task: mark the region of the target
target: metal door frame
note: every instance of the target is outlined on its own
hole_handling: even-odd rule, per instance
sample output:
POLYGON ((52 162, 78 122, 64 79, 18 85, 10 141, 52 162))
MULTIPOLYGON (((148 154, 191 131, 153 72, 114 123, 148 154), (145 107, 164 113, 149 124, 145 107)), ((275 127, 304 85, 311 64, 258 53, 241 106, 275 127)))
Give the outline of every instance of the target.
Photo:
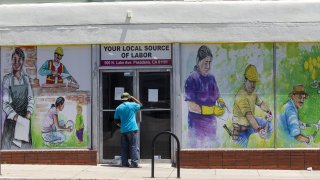
MULTIPOLYGON (((107 109, 103 109, 103 100, 102 95, 103 97, 102 86, 102 74, 105 73, 128 72, 133 72, 133 76, 136 76, 136 70, 134 69, 100 69, 99 72, 99 82, 98 101, 99 106, 98 108, 99 110, 98 114, 99 122, 100 126, 98 128, 99 134, 98 132, 99 138, 99 154, 98 152, 99 156, 100 162, 104 164, 111 164, 113 159, 104 159, 103 156, 103 114, 104 111, 113 111, 115 110, 107 109)), ((133 92, 136 93, 136 86, 135 88, 136 81, 135 83, 136 79, 137 78, 133 77, 133 92)))
MULTIPOLYGON (((103 118, 103 112, 106 111, 113 111, 109 109, 106 109, 106 110, 102 108, 103 102, 102 103, 103 98, 101 98, 102 94, 103 94, 102 89, 102 74, 108 72, 106 73, 121 72, 133 72, 133 95, 138 98, 140 97, 139 86, 139 72, 169 72, 170 76, 170 112, 171 116, 170 121, 170 127, 173 132, 174 127, 173 126, 173 118, 174 120, 173 113, 173 107, 174 103, 173 94, 173 72, 172 67, 161 67, 156 68, 152 67, 153 68, 137 68, 109 69, 99 69, 99 77, 98 104, 99 108, 98 106, 99 111, 98 114, 99 120, 99 124, 102 124, 103 118)), ((99 135, 99 156, 100 162, 105 163, 111 163, 113 159, 103 159, 103 137, 103 126, 100 126, 98 130, 99 130, 98 137, 99 135)), ((152 111, 147 109, 148 110, 140 110, 137 115, 137 118, 140 123, 141 120, 141 112, 144 111, 152 111)), ((173 152, 173 147, 175 147, 171 145, 171 160, 174 155, 173 152)), ((140 135, 139 137, 139 147, 140 145, 140 135)), ((169 110, 167 109, 158 109, 161 110, 169 110)), ((151 143, 150 145, 150 150, 151 148, 151 143)))

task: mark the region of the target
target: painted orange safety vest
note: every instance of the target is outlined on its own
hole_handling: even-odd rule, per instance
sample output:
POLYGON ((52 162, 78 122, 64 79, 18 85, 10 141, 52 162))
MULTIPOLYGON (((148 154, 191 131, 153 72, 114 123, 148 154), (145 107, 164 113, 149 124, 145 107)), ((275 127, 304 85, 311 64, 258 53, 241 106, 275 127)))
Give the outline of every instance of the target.
MULTIPOLYGON (((56 70, 54 65, 53 64, 53 60, 49 60, 48 65, 48 69, 52 71, 57 71, 59 74, 63 73, 64 67, 64 66, 61 62, 60 65, 57 70, 56 70)), ((58 82, 57 80, 58 83, 63 83, 63 78, 62 80, 61 76, 59 76, 47 75, 46 82, 48 84, 54 84, 55 82, 55 78, 58 78, 58 82)))

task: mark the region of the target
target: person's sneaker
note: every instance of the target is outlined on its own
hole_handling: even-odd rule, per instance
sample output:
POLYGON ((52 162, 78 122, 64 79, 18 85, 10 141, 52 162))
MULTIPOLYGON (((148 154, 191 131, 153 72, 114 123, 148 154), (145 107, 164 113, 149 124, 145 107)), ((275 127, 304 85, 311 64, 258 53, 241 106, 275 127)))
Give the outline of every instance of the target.
POLYGON ((128 167, 132 166, 128 163, 129 164, 121 165, 123 167, 128 167))
POLYGON ((131 168, 143 168, 139 165, 135 165, 131 164, 130 167, 131 168))

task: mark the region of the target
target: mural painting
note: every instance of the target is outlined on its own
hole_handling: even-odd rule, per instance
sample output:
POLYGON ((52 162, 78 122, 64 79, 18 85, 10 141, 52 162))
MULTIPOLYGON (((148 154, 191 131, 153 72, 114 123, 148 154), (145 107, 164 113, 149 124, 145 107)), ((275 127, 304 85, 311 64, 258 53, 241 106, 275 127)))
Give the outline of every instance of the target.
POLYGON ((181 50, 181 57, 182 61, 181 65, 182 75, 183 99, 184 101, 182 111, 183 123, 182 135, 183 143, 183 148, 223 148, 272 147, 274 142, 273 106, 273 73, 272 69, 273 65, 273 49, 271 43, 245 43, 241 44, 190 44, 182 45, 181 50))
POLYGON ((277 43, 276 46, 277 50, 276 63, 276 90, 277 96, 276 100, 278 116, 278 127, 276 143, 277 147, 290 148, 301 148, 320 147, 320 135, 319 131, 320 123, 320 75, 320 43, 277 43))
MULTIPOLYGON (((235 143, 240 145, 240 147, 244 148, 248 146, 248 142, 251 135, 258 132, 260 139, 270 139, 270 135, 273 129, 272 125, 272 121, 273 117, 270 109, 262 99, 261 96, 256 89, 256 86, 260 79, 259 76, 260 76, 255 66, 256 65, 249 64, 244 71, 243 84, 236 93, 233 108, 232 126, 233 128, 232 132, 228 131, 235 143), (255 113, 255 108, 259 108, 266 113, 264 118, 260 116, 255 113)), ((223 126, 227 129, 228 130, 227 126, 223 126)))
POLYGON ((32 55, 37 50, 34 48, 21 48, 17 47, 12 49, 10 53, 5 54, 8 63, 5 67, 1 72, 4 72, 4 75, 2 79, 2 94, 3 96, 2 101, 3 111, 5 114, 3 120, 2 149, 30 149, 32 146, 32 134, 30 130, 30 124, 31 116, 34 111, 35 101, 30 79, 28 75, 24 69, 24 64, 29 60, 25 60, 31 55, 34 58, 32 55), (23 50, 28 51, 26 54, 23 50))
POLYGON ((189 139, 190 147, 194 148, 198 147, 202 145, 202 141, 217 141, 217 132, 216 134, 217 121, 216 116, 220 116, 224 114, 224 108, 218 104, 224 105, 224 101, 221 97, 214 75, 210 73, 212 58, 212 52, 207 46, 203 45, 199 49, 196 58, 196 64, 193 71, 186 80, 185 85, 185 101, 187 102, 189 111, 188 114, 188 137, 198 137, 196 138, 189 139))
POLYGON ((88 148, 90 144, 90 135, 91 123, 90 119, 91 109, 91 75, 91 55, 90 46, 62 46, 58 47, 54 46, 23 46, 21 47, 4 47, 1 49, 2 95, 3 116, 2 129, 2 148, 11 150, 14 149, 38 149, 61 148, 88 148))

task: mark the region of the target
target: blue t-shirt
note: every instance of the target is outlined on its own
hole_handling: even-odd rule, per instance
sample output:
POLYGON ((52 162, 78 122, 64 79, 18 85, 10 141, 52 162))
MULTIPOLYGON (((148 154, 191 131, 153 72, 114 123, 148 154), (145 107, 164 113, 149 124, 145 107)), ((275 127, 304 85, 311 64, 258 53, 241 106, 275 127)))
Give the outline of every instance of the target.
POLYGON ((138 103, 132 102, 123 102, 123 103, 119 105, 116 109, 114 116, 115 121, 116 120, 120 120, 121 127, 120 128, 120 132, 123 133, 129 132, 132 131, 139 130, 136 120, 135 112, 141 108, 141 107, 138 103))

